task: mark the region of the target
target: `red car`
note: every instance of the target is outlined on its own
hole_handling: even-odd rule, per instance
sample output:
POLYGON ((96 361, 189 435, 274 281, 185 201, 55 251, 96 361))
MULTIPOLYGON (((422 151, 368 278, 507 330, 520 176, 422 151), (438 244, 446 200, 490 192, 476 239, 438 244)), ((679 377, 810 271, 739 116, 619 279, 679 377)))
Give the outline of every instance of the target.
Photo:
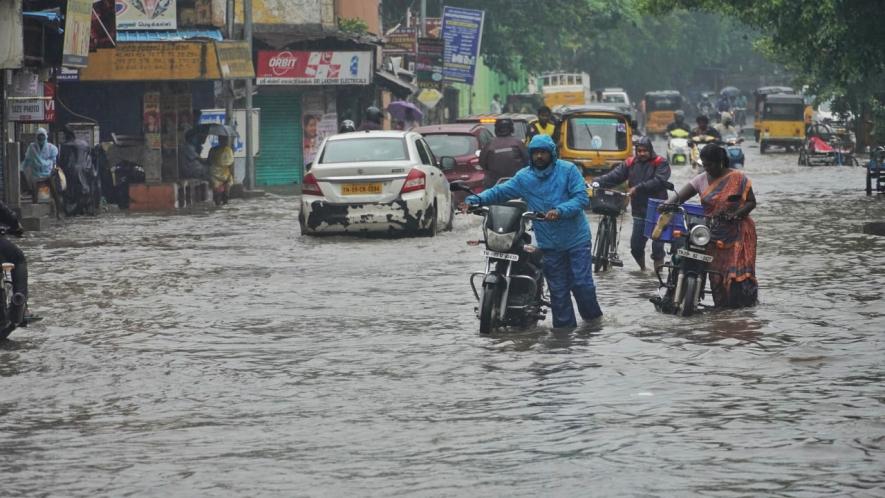
MULTIPOLYGON (((457 164, 455 169, 444 172, 449 182, 460 181, 466 184, 477 193, 483 190, 482 185, 485 172, 479 164, 479 151, 495 137, 487 128, 478 123, 458 123, 454 124, 434 125, 423 126, 412 130, 421 134, 437 158, 448 156, 455 159, 457 164)), ((453 201, 460 202, 467 196, 464 192, 453 192, 453 201)))

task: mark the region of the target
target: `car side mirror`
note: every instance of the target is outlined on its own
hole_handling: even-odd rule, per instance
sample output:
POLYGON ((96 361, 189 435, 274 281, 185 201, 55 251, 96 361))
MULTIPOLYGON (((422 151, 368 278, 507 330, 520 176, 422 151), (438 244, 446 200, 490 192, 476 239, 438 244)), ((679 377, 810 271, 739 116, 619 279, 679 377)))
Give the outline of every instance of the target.
POLYGON ((444 171, 450 171, 455 169, 457 163, 454 157, 449 156, 445 156, 440 158, 440 168, 444 171))

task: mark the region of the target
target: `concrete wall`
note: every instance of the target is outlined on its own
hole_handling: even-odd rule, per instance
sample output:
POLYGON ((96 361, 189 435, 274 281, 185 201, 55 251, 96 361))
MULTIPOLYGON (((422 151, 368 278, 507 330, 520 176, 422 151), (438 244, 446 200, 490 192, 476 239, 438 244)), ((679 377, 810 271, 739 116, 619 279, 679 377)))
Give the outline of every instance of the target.
POLYGON ((373 34, 380 34, 380 23, 379 10, 380 0, 335 0, 335 16, 343 18, 358 18, 364 21, 368 24, 368 31, 373 34))

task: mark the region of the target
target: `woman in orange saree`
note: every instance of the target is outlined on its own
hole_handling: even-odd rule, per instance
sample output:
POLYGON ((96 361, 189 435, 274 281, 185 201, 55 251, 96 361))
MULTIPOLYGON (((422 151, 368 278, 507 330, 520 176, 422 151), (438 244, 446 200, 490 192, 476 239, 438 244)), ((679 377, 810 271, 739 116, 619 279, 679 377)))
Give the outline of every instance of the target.
POLYGON ((676 199, 668 202, 680 204, 699 194, 706 216, 715 219, 712 229, 713 246, 712 251, 713 260, 710 266, 709 280, 715 307, 737 308, 756 305, 758 296, 758 285, 755 273, 756 248, 757 242, 755 223, 748 215, 757 206, 751 180, 741 171, 729 169, 727 150, 717 145, 712 144, 705 146, 700 155, 705 172, 697 176, 678 192, 676 199))

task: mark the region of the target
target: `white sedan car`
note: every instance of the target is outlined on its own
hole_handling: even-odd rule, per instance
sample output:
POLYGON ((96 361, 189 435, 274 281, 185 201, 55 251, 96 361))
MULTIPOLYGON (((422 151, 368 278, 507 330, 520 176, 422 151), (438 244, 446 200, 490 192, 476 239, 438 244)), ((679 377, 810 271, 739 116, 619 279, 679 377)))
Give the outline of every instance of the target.
MULTIPOLYGON (((320 147, 310 171, 303 177, 301 211, 299 218, 302 234, 382 232, 380 233, 422 233, 433 236, 441 229, 451 229, 454 210, 448 181, 439 163, 420 134, 414 132, 394 131, 359 131, 329 136, 320 147)), ((451 167, 455 162, 446 157, 446 166, 451 167)))

